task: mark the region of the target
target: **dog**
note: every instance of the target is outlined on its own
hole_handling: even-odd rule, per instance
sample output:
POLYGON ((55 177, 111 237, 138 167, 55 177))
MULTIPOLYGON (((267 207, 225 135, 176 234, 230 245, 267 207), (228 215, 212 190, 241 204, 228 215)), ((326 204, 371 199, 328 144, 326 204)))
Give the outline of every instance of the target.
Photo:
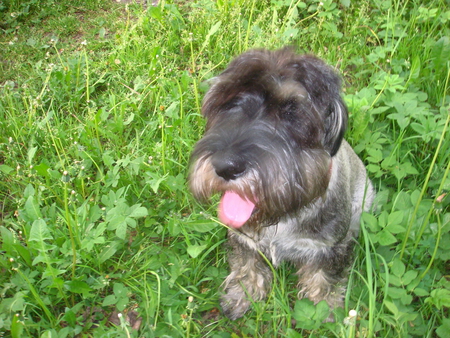
POLYGON ((348 271, 352 263, 353 247, 359 231, 361 213, 370 209, 374 196, 374 189, 366 173, 364 165, 344 138, 348 120, 348 112, 340 93, 341 81, 338 75, 320 59, 311 55, 298 55, 290 47, 272 51, 261 49, 251 50, 235 58, 224 72, 215 78, 203 101, 202 112, 207 121, 204 135, 195 146, 191 156, 189 183, 193 196, 202 202, 208 202, 214 194, 221 194, 218 210, 219 220, 228 226, 228 242, 231 249, 228 256, 231 271, 223 285, 224 293, 221 299, 221 306, 225 315, 233 320, 243 316, 253 301, 263 300, 270 290, 273 277, 267 258, 275 268, 283 261, 293 263, 298 275, 298 298, 306 297, 315 303, 325 299, 330 308, 342 307, 348 271))

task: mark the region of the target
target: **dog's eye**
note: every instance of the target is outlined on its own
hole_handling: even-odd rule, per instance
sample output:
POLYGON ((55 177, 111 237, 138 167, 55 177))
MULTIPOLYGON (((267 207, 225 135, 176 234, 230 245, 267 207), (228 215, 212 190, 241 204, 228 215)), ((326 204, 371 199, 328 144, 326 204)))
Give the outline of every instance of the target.
POLYGON ((288 101, 283 103, 280 107, 281 118, 286 120, 291 121, 295 119, 297 115, 298 107, 295 101, 291 100, 288 101))

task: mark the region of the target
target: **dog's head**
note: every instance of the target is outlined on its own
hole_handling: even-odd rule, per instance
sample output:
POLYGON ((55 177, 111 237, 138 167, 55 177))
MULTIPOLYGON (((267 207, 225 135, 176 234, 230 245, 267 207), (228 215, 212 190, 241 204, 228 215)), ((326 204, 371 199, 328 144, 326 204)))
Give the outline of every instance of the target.
POLYGON ((312 55, 297 55, 290 48, 276 51, 254 50, 243 54, 236 58, 223 73, 217 77, 204 99, 202 111, 207 120, 205 135, 197 144, 192 155, 190 186, 195 196, 203 201, 215 193, 224 193, 218 213, 224 222, 236 227, 258 221, 274 222, 284 215, 297 211, 312 201, 324 195, 330 179, 331 159, 339 149, 347 124, 347 110, 340 95, 340 79, 328 65, 312 55))

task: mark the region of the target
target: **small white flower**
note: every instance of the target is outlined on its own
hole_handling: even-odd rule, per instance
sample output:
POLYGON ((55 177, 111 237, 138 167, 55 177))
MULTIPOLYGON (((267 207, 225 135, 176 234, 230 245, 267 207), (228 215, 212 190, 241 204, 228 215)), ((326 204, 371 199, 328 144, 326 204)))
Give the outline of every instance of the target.
POLYGON ((353 309, 349 311, 349 317, 352 318, 357 316, 357 311, 353 309))
POLYGON ((86 46, 87 45, 87 41, 85 40, 81 42, 81 46, 82 45, 86 46))

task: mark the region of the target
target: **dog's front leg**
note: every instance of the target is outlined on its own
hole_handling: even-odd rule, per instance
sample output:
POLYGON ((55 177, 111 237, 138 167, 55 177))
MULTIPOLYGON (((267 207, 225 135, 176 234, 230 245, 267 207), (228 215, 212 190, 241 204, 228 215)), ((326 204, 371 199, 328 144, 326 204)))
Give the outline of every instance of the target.
MULTIPOLYGON (((331 309, 338 307, 343 307, 344 294, 346 289, 348 269, 352 261, 352 257, 354 241, 350 238, 335 246, 311 256, 307 262, 302 262, 298 264, 299 288, 300 290, 298 296, 300 299, 306 297, 316 304, 322 300, 326 301, 331 309)), ((326 321, 333 321, 333 316, 331 315, 326 321)))
POLYGON ((224 283, 224 289, 225 293, 221 298, 221 304, 224 314, 229 318, 233 320, 242 317, 249 308, 252 301, 258 301, 264 299, 271 285, 272 278, 272 272, 258 251, 239 239, 237 234, 230 233, 228 243, 231 248, 228 258, 231 271, 224 283))

